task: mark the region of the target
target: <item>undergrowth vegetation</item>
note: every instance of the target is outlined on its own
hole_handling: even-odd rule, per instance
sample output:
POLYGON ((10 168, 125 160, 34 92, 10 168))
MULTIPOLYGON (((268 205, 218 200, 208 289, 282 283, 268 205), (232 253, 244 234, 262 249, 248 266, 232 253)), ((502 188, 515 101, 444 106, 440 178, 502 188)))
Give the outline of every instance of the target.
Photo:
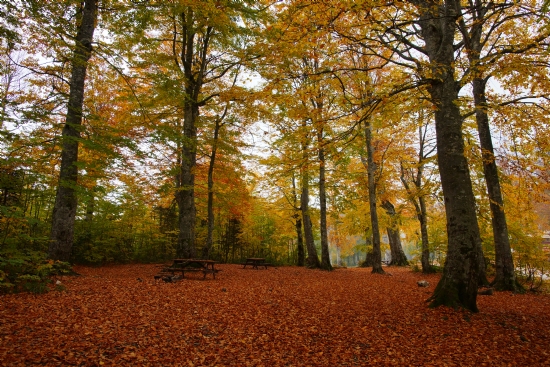
MULTIPOLYGON (((72 273, 72 268, 69 263, 60 261, 46 260, 44 252, 30 252, 26 253, 18 252, 4 252, 0 254, 0 293, 25 292, 37 293, 39 294, 47 292, 51 283, 58 277, 72 273)), ((58 284, 57 289, 61 288, 58 284)))

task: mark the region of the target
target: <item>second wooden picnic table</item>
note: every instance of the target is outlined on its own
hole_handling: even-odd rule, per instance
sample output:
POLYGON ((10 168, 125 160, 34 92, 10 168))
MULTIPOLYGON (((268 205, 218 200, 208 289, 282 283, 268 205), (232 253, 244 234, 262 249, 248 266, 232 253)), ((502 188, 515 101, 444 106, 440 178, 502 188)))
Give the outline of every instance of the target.
POLYGON ((170 272, 173 274, 176 272, 181 272, 183 278, 185 273, 186 272, 202 272, 205 279, 207 274, 212 274, 214 279, 216 274, 219 270, 215 268, 216 261, 211 260, 191 259, 174 259, 173 264, 169 267, 162 270, 165 272, 170 272))
POLYGON ((249 265, 254 269, 260 269, 258 268, 264 266, 266 270, 270 264, 265 262, 265 258, 247 258, 245 262, 243 264, 243 268, 247 268, 245 267, 249 265))

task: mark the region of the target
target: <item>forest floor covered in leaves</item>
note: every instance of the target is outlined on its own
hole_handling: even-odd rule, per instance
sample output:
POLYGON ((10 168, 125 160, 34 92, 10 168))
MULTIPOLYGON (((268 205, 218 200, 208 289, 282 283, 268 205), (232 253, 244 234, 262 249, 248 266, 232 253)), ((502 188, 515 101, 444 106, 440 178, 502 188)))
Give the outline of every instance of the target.
POLYGON ((243 269, 239 265, 221 265, 216 279, 195 274, 175 283, 153 280, 158 265, 125 265, 96 268, 75 267, 80 276, 62 278, 66 291, 51 291, 45 295, 15 294, 0 296, 0 366, 56 365, 111 366, 366 366, 372 365, 423 366, 535 366, 550 365, 550 295, 515 295, 508 292, 478 297, 479 314, 471 314, 446 308, 429 309, 425 301, 431 294, 440 275, 425 276, 407 269, 385 268, 392 276, 373 275, 369 269, 340 269, 330 272, 292 267, 270 268, 266 270, 243 269), (430 281, 429 288, 418 287, 416 282, 423 279, 430 281))

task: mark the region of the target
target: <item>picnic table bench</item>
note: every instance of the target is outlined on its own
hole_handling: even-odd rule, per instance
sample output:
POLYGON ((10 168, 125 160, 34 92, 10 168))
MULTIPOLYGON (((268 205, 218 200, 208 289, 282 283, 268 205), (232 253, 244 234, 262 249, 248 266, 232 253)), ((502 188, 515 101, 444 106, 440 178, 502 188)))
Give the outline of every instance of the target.
POLYGON ((243 268, 243 269, 250 265, 254 269, 258 269, 263 266, 266 270, 270 265, 271 267, 271 264, 265 262, 265 258, 247 258, 245 262, 243 264, 242 262, 243 268))
POLYGON ((205 279, 207 274, 212 274, 214 280, 216 275, 220 270, 216 269, 215 268, 216 261, 211 260, 189 259, 174 259, 172 265, 165 267, 161 270, 159 274, 155 275, 155 279, 161 278, 167 274, 171 274, 172 276, 176 273, 182 272, 181 273, 183 279, 186 272, 203 272, 203 279, 205 279))

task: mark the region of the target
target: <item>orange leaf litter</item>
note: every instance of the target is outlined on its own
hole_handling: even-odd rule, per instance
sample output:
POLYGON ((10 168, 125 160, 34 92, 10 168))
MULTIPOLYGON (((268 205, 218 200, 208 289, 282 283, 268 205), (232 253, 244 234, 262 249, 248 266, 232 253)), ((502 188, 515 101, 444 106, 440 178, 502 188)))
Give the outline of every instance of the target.
POLYGON ((66 291, 51 291, 44 295, 21 294, 0 296, 0 366, 337 366, 535 366, 550 365, 550 295, 515 295, 508 292, 478 297, 479 314, 471 314, 446 308, 429 309, 425 301, 431 294, 439 276, 414 273, 408 269, 386 268, 393 276, 374 275, 367 269, 340 269, 330 272, 292 267, 270 268, 266 270, 243 269, 238 265, 221 265, 216 279, 195 274, 175 283, 153 280, 159 265, 126 265, 97 268, 75 267, 82 276, 62 278, 66 291), (423 279, 430 281, 429 288, 418 287, 416 282, 423 279))

